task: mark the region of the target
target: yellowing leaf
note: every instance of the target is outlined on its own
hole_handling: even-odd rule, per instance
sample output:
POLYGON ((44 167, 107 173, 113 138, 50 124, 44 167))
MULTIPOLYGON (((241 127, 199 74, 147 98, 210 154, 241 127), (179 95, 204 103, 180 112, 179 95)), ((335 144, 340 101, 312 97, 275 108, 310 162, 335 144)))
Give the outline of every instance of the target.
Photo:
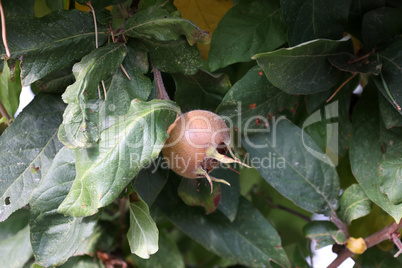
POLYGON ((86 12, 89 12, 90 9, 89 6, 85 5, 82 5, 77 2, 75 2, 75 8, 78 10, 86 12))
POLYGON ((353 253, 358 254, 362 254, 367 248, 367 246, 363 238, 355 238, 351 237, 347 240, 347 244, 346 247, 353 253))
MULTIPOLYGON (((174 4, 181 13, 182 17, 193 21, 199 27, 204 30, 209 31, 211 37, 213 32, 216 29, 219 22, 223 16, 233 5, 233 0, 201 0, 203 1, 195 0, 175 0, 174 4)), ((210 44, 198 44, 198 48, 203 59, 208 59, 208 53, 210 48, 210 44)))

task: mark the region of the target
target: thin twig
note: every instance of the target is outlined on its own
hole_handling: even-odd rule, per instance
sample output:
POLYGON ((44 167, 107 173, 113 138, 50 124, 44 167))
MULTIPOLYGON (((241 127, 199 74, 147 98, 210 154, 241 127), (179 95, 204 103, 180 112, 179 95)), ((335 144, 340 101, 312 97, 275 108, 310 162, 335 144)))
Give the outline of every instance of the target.
POLYGON ((345 234, 346 238, 349 238, 350 236, 348 232, 347 226, 340 220, 335 211, 331 211, 330 218, 333 223, 345 234))
MULTIPOLYGON (((385 240, 389 240, 390 239, 392 234, 398 231, 398 229, 402 227, 402 219, 399 224, 395 222, 385 227, 381 230, 366 238, 364 240, 367 247, 368 248, 372 247, 376 245, 385 240)), ((347 258, 352 257, 355 255, 345 247, 338 255, 337 258, 326 268, 335 268, 337 267, 344 262, 347 258)))
POLYGON ((402 244, 398 236, 397 232, 395 232, 391 234, 391 238, 396 246, 398 247, 398 251, 394 256, 396 259, 402 252, 402 244))
POLYGON ((120 66, 122 70, 129 80, 131 80, 130 76, 129 75, 125 69, 122 63, 120 66))
POLYGON ((293 210, 284 206, 273 203, 272 201, 267 198, 265 198, 266 202, 273 208, 275 208, 283 210, 288 212, 299 217, 300 218, 308 222, 311 222, 311 219, 303 214, 293 210))
POLYGON ((5 17, 3 8, 1 0, 0 1, 0 12, 1 20, 2 34, 2 38, 5 49, 6 54, 7 58, 10 58, 11 56, 11 54, 8 46, 6 34, 6 28, 5 17))
POLYGON ((2 116, 6 118, 8 126, 11 125, 11 119, 8 113, 2 103, 0 99, 0 112, 2 116))
POLYGON ((94 22, 95 32, 95 36, 96 48, 98 48, 98 36, 97 25, 95 11, 89 0, 87 3, 86 1, 87 6, 89 6, 93 15, 94 22))
POLYGON ((327 101, 326 101, 327 103, 332 100, 333 96, 334 98, 335 96, 339 91, 342 88, 351 80, 358 74, 358 72, 354 72, 351 77, 350 77, 340 85, 337 89, 327 101))
POLYGON ((158 92, 158 99, 170 100, 170 99, 166 91, 161 74, 161 72, 152 64, 151 64, 152 66, 154 77, 155 84, 158 92))
POLYGON ((101 93, 99 83, 98 85, 98 91, 99 99, 101 99, 101 93))
POLYGON ((366 59, 373 54, 374 54, 375 50, 375 48, 373 48, 370 52, 358 58, 348 61, 349 64, 355 63, 363 60, 366 59))
POLYGON ((105 97, 105 100, 107 100, 107 94, 105 85, 104 80, 101 80, 102 85, 105 97))

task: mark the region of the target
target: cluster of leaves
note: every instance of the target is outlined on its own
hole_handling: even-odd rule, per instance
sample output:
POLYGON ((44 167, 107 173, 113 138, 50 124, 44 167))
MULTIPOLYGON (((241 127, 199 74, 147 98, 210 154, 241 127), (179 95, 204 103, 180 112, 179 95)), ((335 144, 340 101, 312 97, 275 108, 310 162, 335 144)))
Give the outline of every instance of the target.
MULTIPOLYGON (((345 245, 348 237, 365 237, 402 218, 402 157, 402 110, 402 39, 402 6, 398 1, 320 0, 209 0, 202 1, 126 0, 92 0, 92 13, 85 1, 3 0, 10 58, 6 59, 6 47, 1 47, 3 73, 0 78, 1 122, 4 131, 0 137, 0 261, 5 267, 96 266, 127 264, 138 267, 182 267, 192 265, 205 267, 238 265, 262 267, 310 267, 306 260, 310 252, 307 241, 315 239, 318 248, 332 244, 345 245), (224 168, 215 169, 211 175, 227 180, 232 186, 215 184, 211 195, 206 181, 181 178, 166 168, 160 153, 167 136, 166 130, 179 114, 194 109, 212 110, 226 119, 232 131, 233 144, 238 155, 254 165, 254 169, 239 168, 239 174, 224 168), (14 121, 22 85, 31 87, 37 96, 14 121), (311 221, 312 214, 330 215, 334 221, 311 221), (164 84, 173 101, 158 99, 164 84), (362 94, 352 93, 358 84, 364 89, 362 94)), ((393 258, 394 246, 383 243, 356 258, 362 265, 380 262, 387 267, 400 267, 400 260, 393 258)))

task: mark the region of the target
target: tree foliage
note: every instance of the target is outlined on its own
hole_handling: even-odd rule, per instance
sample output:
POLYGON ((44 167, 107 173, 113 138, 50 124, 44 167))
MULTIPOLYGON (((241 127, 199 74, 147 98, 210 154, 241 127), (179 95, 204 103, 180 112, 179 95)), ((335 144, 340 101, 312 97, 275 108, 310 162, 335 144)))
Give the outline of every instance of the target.
POLYGON ((136 267, 227 267, 235 265, 250 267, 310 267, 309 260, 312 254, 309 241, 315 241, 318 249, 331 244, 339 256, 329 267, 335 267, 351 256, 364 267, 381 262, 382 267, 400 267, 398 230, 402 225, 402 80, 402 6, 398 1, 320 0, 209 0, 200 5, 197 1, 161 0, 107 0, 77 1, 14 0, 1 3, 5 22, 2 26, 0 93, 0 262, 8 267, 77 267, 106 267, 113 265, 136 267), (231 132, 231 145, 237 157, 252 168, 235 165, 217 167, 210 175, 227 180, 231 186, 214 182, 212 193, 206 178, 188 179, 171 172, 160 153, 168 136, 167 129, 180 114, 195 109, 212 110, 225 120, 231 132), (22 86, 30 86, 35 94, 33 101, 15 118, 22 86), (327 220, 312 220, 314 214, 323 214, 327 220), (363 92, 354 91, 358 85, 363 92))

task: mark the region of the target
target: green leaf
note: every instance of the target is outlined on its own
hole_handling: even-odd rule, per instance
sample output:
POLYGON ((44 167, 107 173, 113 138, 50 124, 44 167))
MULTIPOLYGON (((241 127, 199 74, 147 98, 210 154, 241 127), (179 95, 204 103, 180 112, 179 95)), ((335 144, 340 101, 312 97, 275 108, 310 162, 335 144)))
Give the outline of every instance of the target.
POLYGON ((40 79, 34 82, 31 86, 32 91, 36 94, 41 91, 52 93, 64 93, 67 87, 75 82, 74 74, 73 76, 72 71, 72 66, 68 66, 68 67, 55 71, 40 79))
POLYGON ((194 179, 182 178, 181 182, 178 189, 178 194, 184 202, 186 204, 190 206, 200 206, 204 208, 207 215, 215 211, 220 201, 221 197, 221 187, 219 183, 213 183, 213 191, 211 194, 211 187, 208 182, 205 178, 199 179, 194 179))
POLYGON ((389 43, 395 40, 395 36, 401 32, 402 28, 402 11, 400 8, 386 7, 382 7, 366 13, 364 16, 362 23, 362 34, 363 42, 367 51, 372 49, 374 47, 378 47, 385 44, 389 43))
MULTIPOLYGON (((0 100, 12 121, 14 119, 14 115, 18 109, 19 103, 19 98, 22 88, 20 77, 20 70, 18 62, 15 67, 14 78, 14 82, 10 74, 10 69, 6 61, 4 61, 3 71, 0 77, 0 100)), ((7 122, 7 119, 4 117, 0 118, 0 123, 7 122)))
POLYGON ((385 125, 387 129, 389 129, 393 127, 401 127, 402 125, 402 117, 400 113, 399 113, 397 109, 395 109, 394 105, 389 102, 384 96, 384 95, 379 93, 379 105, 381 118, 385 125))
POLYGON ((46 3, 49 8, 53 11, 59 10, 61 10, 59 9, 64 10, 64 1, 66 0, 46 0, 46 3))
POLYGON ((377 94, 375 90, 366 86, 365 90, 361 99, 354 110, 353 121, 353 132, 350 147, 350 158, 352 170, 354 175, 368 197, 390 215, 398 222, 402 216, 402 212, 399 205, 394 205, 389 198, 380 189, 383 179, 379 174, 380 166, 383 161, 390 161, 400 159, 400 153, 402 149, 402 130, 399 128, 394 128, 387 130, 381 120, 378 108, 378 104, 373 106, 373 103, 377 103, 377 94))
POLYGON ((261 129, 257 130, 253 134, 250 129, 242 140, 243 147, 248 151, 251 162, 265 180, 279 192, 299 206, 310 212, 323 213, 329 213, 332 209, 336 209, 338 205, 337 199, 339 194, 339 179, 335 169, 331 161, 319 148, 309 135, 297 126, 280 116, 268 129, 261 129))
POLYGON ((355 73, 355 72, 372 74, 374 75, 378 75, 381 71, 381 64, 374 60, 370 60, 368 63, 364 61, 360 61, 354 62, 355 59, 356 61, 356 56, 353 55, 348 53, 340 53, 340 54, 328 57, 329 62, 335 67, 340 70, 346 72, 355 73))
POLYGON ((149 209, 146 203, 142 200, 138 194, 135 194, 135 200, 130 200, 129 210, 130 214, 130 226, 127 235, 128 240, 130 247, 131 252, 142 258, 147 259, 153 254, 158 251, 158 240, 159 232, 157 227, 150 214, 149 209))
POLYGON ((258 54, 253 56, 264 71, 269 81, 275 86, 289 94, 311 94, 327 90, 333 87, 337 82, 341 76, 341 72, 333 67, 326 59, 331 56, 337 55, 342 52, 352 52, 350 36, 337 41, 321 39, 308 42, 289 48, 285 48, 270 52, 258 54))
POLYGON ((394 42, 384 50, 379 53, 379 61, 383 64, 381 73, 380 77, 372 77, 377 87, 380 91, 394 107, 402 115, 402 91, 400 86, 402 82, 402 53, 395 53, 402 50, 402 40, 398 40, 394 42))
POLYGON ((204 71, 200 71, 192 76, 187 76, 179 74, 174 74, 173 76, 176 85, 175 100, 181 107, 182 111, 185 112, 196 109, 211 110, 211 111, 215 110, 231 86, 228 76, 223 74, 214 75, 204 71))
POLYGON ((196 43, 194 42, 209 43, 209 37, 208 32, 206 32, 201 29, 191 21, 180 17, 178 12, 174 12, 170 13, 166 10, 157 6, 152 6, 148 8, 140 10, 134 15, 128 19, 124 25, 124 30, 127 35, 136 38, 157 41, 170 41, 179 39, 180 35, 185 35, 190 45, 194 45, 196 43))
POLYGON ((98 109, 91 107, 94 103, 90 101, 102 96, 97 96, 101 81, 114 74, 119 67, 126 55, 126 47, 121 44, 112 44, 94 50, 83 58, 80 62, 74 65, 73 70, 76 82, 68 87, 62 97, 65 102, 69 104, 63 116, 63 123, 60 127, 58 136, 61 142, 71 148, 75 148, 80 147, 85 148, 94 146, 99 138, 100 132, 98 128, 98 124, 95 111, 98 109), (95 113, 92 117, 90 113, 95 113))
POLYGON ((250 61, 252 56, 255 54, 274 50, 282 45, 286 42, 286 26, 283 20, 279 4, 275 1, 268 1, 256 0, 250 1, 246 0, 242 0, 226 13, 220 21, 217 28, 214 32, 212 38, 210 51, 208 57, 209 68, 213 71, 218 69, 237 62, 243 62, 250 61))
MULTIPOLYGON (((61 266, 58 267, 62 268, 105 268, 105 266, 102 262, 101 260, 94 260, 94 257, 92 257, 87 255, 85 256, 73 257, 69 259, 66 263, 61 266)), ((35 268, 37 267, 32 267, 35 268)))
POLYGON ((394 160, 383 161, 380 165, 379 171, 379 175, 381 179, 380 191, 387 195, 392 204, 399 205, 402 201, 402 194, 400 190, 402 186, 402 159, 396 159, 394 160))
POLYGON ((346 244, 346 237, 344 233, 335 226, 336 225, 329 221, 313 221, 304 226, 304 230, 306 237, 317 242, 316 249, 319 249, 328 245, 331 245, 335 243, 340 244, 346 244))
POLYGON ((0 241, 0 262, 3 267, 21 267, 30 259, 32 255, 32 251, 31 247, 29 243, 29 229, 27 225, 26 227, 22 229, 17 233, 11 237, 7 239, 0 241))
POLYGON ((291 46, 293 46, 310 40, 322 38, 331 39, 341 39, 344 31, 344 26, 347 22, 351 0, 299 0, 282 0, 280 1, 284 18, 289 27, 288 30, 288 41, 291 46))
POLYGON ((287 257, 281 245, 281 240, 277 232, 267 220, 255 209, 251 205, 248 201, 242 198, 239 203, 237 215, 235 220, 231 222, 223 215, 219 213, 215 213, 206 216, 202 211, 183 205, 177 206, 173 212, 169 215, 169 219, 181 230, 208 250, 232 262, 249 266, 264 267, 272 267, 271 261, 281 267, 290 267, 287 257))
POLYGON ((186 75, 190 75, 194 74, 201 68, 202 64, 202 60, 200 54, 198 50, 195 46, 190 46, 185 37, 180 37, 176 40, 172 41, 144 40, 144 42, 148 48, 152 62, 159 70, 163 72, 174 73, 181 73, 186 75))
POLYGON ((45 174, 53 158, 62 146, 57 137, 58 128, 62 120, 62 116, 65 106, 58 96, 46 94, 39 94, 34 99, 22 112, 14 122, 0 137, 0 221, 4 221, 11 213, 27 204, 32 191, 38 184, 43 174, 45 174))
MULTIPOLYGON (((27 17, 16 16, 7 20, 7 39, 10 49, 12 59, 16 59, 22 56, 21 71, 22 85, 27 86, 54 71, 69 66, 71 62, 79 59, 95 48, 95 35, 92 15, 87 13, 76 10, 64 11, 60 10, 41 18, 27 17)), ((106 40, 107 36, 106 32, 102 32, 102 29, 98 29, 98 35, 100 44, 106 40)), ((5 50, 1 43, 1 57, 5 56, 5 50)))
MULTIPOLYGON (((358 255, 357 254, 356 263, 359 263, 360 267, 371 268, 391 268, 398 267, 402 264, 401 263, 397 261, 399 260, 393 256, 394 254, 390 251, 385 251, 378 247, 371 247, 366 250, 364 254, 358 255)), ((355 265, 354 268, 355 268, 359 266, 355 265)))
MULTIPOLYGON (((125 1, 119 0, 90 0, 91 4, 94 8, 95 9, 99 9, 107 7, 112 5, 116 5, 122 2, 126 2, 125 1)), ((87 0, 74 0, 77 2, 82 5, 85 5, 86 7, 87 0)))
POLYGON ((156 160, 151 163, 148 167, 143 168, 138 174, 135 179, 133 184, 135 189, 142 198, 147 204, 149 206, 151 206, 165 185, 168 179, 168 175, 169 173, 167 168, 163 168, 161 161, 163 161, 160 155, 156 160))
POLYGON ((166 231, 161 230, 159 238, 159 248, 158 252, 154 254, 147 260, 142 259, 138 258, 136 263, 142 268, 162 268, 167 267, 184 268, 185 266, 182 255, 177 245, 168 235, 166 231))
MULTIPOLYGON (((11 1, 4 1, 4 3, 2 3, 5 17, 7 22, 8 23, 8 19, 12 17, 19 16, 32 16, 34 13, 34 4, 35 0, 15 0, 11 1)), ((8 24, 7 25, 7 30, 8 28, 8 24)))
POLYGON ((369 214, 371 210, 372 204, 371 200, 367 196, 364 192, 362 187, 358 184, 353 184, 347 188, 342 195, 340 201, 339 213, 339 217, 348 225, 354 220, 365 216, 369 214))
POLYGON ((69 257, 73 256, 81 244, 90 237, 97 221, 97 216, 82 218, 67 217, 57 212, 57 208, 67 195, 75 178, 75 155, 73 150, 63 147, 57 154, 47 172, 44 176, 40 184, 32 193, 30 200, 30 223, 31 243, 37 265, 48 267, 62 264, 67 261, 69 257))
POLYGON ((145 166, 158 156, 164 143, 168 136, 166 131, 169 125, 172 124, 179 112, 179 108, 170 101, 156 100, 147 103, 133 100, 129 111, 101 133, 98 145, 92 148, 76 150, 76 164, 77 176, 67 197, 59 207, 58 212, 76 217, 94 215, 99 208, 110 204, 130 182, 133 177, 145 166))
POLYGON ((298 96, 294 95, 290 95, 282 91, 275 87, 269 82, 259 66, 252 67, 243 78, 233 85, 233 86, 228 92, 216 110, 219 115, 228 119, 227 121, 232 122, 233 127, 236 129, 243 129, 254 125, 256 120, 260 119, 260 124, 264 124, 264 122, 268 122, 271 117, 281 115, 283 110, 287 110, 290 112, 294 112, 298 104, 299 100, 298 96), (252 84, 252 90, 249 89, 252 84))

